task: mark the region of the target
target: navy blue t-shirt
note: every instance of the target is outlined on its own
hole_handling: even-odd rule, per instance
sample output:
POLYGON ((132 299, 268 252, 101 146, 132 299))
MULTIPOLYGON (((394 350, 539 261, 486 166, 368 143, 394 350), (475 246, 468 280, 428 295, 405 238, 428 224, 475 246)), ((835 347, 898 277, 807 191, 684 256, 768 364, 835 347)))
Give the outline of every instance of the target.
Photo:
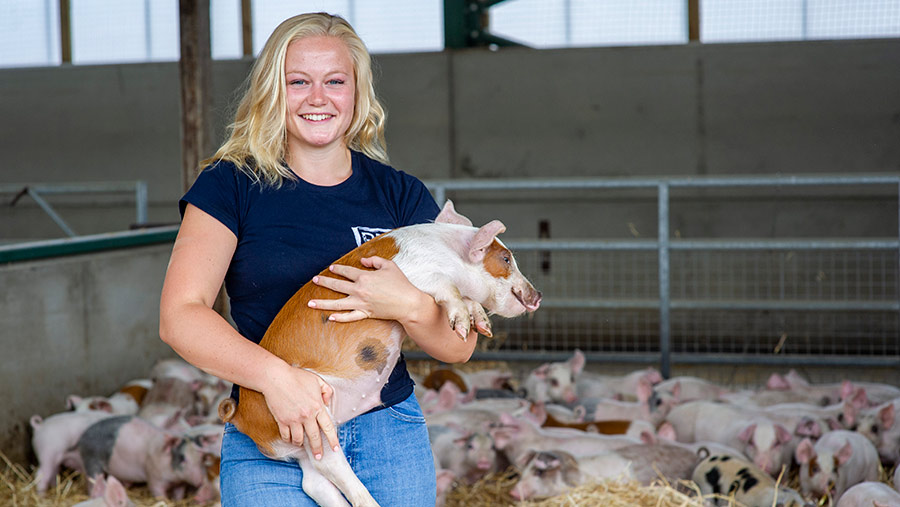
MULTIPOLYGON (((254 180, 230 162, 220 161, 204 169, 179 203, 182 216, 188 202, 204 211, 229 228, 237 238, 237 246, 225 278, 225 286, 230 299, 232 319, 243 336, 258 344, 280 309, 296 291, 335 260, 378 234, 397 227, 433 221, 440 210, 425 186, 416 178, 374 160, 358 152, 352 151, 352 174, 348 179, 334 186, 317 186, 303 180, 285 181, 279 189, 254 180)), ((384 406, 389 406, 404 400, 412 393, 413 385, 402 355, 381 393, 384 406)))

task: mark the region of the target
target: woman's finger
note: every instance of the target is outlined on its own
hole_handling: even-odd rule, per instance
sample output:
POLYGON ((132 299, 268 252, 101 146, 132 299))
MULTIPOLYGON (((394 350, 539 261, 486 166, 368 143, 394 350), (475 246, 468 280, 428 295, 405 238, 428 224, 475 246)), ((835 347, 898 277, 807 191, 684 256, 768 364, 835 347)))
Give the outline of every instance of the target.
POLYGON ((333 450, 337 451, 340 444, 335 427, 332 420, 327 411, 323 410, 318 413, 317 420, 322 431, 325 435, 326 439, 333 450))
POLYGON ((324 287, 343 294, 348 294, 353 286, 353 282, 328 276, 315 276, 312 280, 314 284, 324 287))
POLYGON ((304 423, 304 429, 309 439, 309 449, 312 453, 314 458, 318 460, 322 458, 322 451, 321 430, 319 426, 317 418, 309 418, 304 423))
POLYGON ((387 263, 392 262, 379 256, 372 256, 370 257, 365 257, 360 259, 362 265, 366 267, 377 269, 382 269, 387 263))
POLYGON ((366 271, 351 266, 340 264, 334 264, 329 266, 329 270, 333 273, 343 277, 349 280, 354 281, 359 277, 359 275, 366 271))
POLYGON ((304 442, 304 434, 302 425, 297 424, 290 429, 290 442, 298 446, 302 446, 304 442))
POLYGON ((361 310, 354 310, 348 312, 334 313, 329 316, 329 320, 335 322, 339 322, 343 323, 352 322, 358 321, 366 319, 370 317, 365 311, 361 310))

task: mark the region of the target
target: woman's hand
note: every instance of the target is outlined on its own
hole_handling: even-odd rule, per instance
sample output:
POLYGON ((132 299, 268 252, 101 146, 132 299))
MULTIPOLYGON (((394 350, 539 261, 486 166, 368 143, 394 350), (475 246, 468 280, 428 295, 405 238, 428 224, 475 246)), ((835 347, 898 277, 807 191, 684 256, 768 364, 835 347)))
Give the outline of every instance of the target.
POLYGON ((393 261, 375 256, 361 259, 361 264, 368 269, 361 269, 337 264, 329 267, 330 271, 345 279, 322 276, 313 277, 313 282, 318 285, 348 295, 339 299, 316 299, 309 302, 310 307, 333 312, 328 319, 338 322, 350 322, 372 318, 398 321, 404 328, 408 336, 426 353, 437 360, 450 363, 465 362, 472 356, 477 340, 476 328, 471 329, 466 339, 462 340, 451 326, 447 311, 436 303, 432 297, 413 286, 393 261))
POLYGON ((268 373, 269 378, 268 387, 262 392, 267 404, 277 423, 282 439, 299 446, 304 445, 304 433, 309 439, 310 450, 316 459, 321 459, 323 443, 320 435, 324 432, 329 445, 336 451, 339 447, 339 442, 334 424, 326 409, 333 394, 332 388, 317 375, 301 368, 293 367, 285 363, 284 367, 268 373))
POLYGON ((317 299, 309 301, 309 306, 317 309, 343 312, 331 314, 329 319, 338 322, 351 322, 371 318, 401 321, 422 304, 423 293, 413 286, 393 261, 376 256, 361 258, 361 264, 371 270, 336 264, 329 267, 329 271, 345 279, 320 276, 314 277, 312 281, 318 285, 348 295, 340 299, 317 299))

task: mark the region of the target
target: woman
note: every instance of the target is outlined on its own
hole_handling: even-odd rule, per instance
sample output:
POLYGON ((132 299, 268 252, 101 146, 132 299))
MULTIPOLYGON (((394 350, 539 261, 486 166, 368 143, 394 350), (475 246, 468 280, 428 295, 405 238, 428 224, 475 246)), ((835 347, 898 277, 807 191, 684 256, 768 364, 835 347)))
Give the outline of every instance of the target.
MULTIPOLYGON (((291 366, 258 345, 270 322, 293 293, 330 263, 371 236, 389 229, 433 220, 440 210, 420 181, 388 166, 383 135, 385 114, 374 93, 369 52, 347 22, 340 17, 319 13, 291 17, 274 30, 254 65, 228 139, 211 159, 180 203, 183 218, 167 272, 161 298, 160 335, 180 356, 208 373, 262 393, 284 439, 301 445, 307 434, 314 457, 322 454, 322 445, 342 446, 356 473, 381 505, 434 505, 435 474, 424 418, 412 392, 413 385, 401 357, 381 395, 386 408, 368 412, 335 429, 324 409, 333 391, 314 374, 291 366), (211 308, 223 280, 226 285, 236 330, 211 308)), ((321 277, 315 282, 347 295, 341 299, 312 301, 311 306, 335 313, 340 322, 371 318, 397 320, 416 344, 432 357, 445 362, 465 362, 471 355, 476 341, 474 330, 464 342, 450 328, 445 312, 429 296, 414 288, 391 261, 375 257, 363 261, 372 271, 337 265, 333 271, 348 280, 321 277)), ((220 475, 223 505, 316 505, 301 489, 301 472, 296 463, 271 460, 261 455, 250 439, 227 424, 223 443, 220 475)))

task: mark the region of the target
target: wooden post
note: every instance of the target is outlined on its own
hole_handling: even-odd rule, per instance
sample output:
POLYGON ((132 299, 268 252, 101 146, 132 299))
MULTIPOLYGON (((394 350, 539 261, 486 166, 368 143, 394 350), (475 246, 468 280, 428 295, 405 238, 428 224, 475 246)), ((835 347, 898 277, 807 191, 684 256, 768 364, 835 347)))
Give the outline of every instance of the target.
MULTIPOLYGON (((181 55, 179 63, 181 91, 182 119, 181 123, 182 143, 182 190, 187 191, 195 180, 199 170, 199 162, 213 154, 211 127, 211 76, 210 15, 209 0, 179 0, 180 38, 181 55)), ((212 308, 227 320, 230 312, 228 298, 223 285, 212 308)))
POLYGON ((252 19, 251 0, 241 0, 241 17, 242 33, 243 55, 245 57, 253 57, 252 24, 252 19))
POLYGON ((65 64, 72 63, 71 24, 71 12, 69 0, 59 0, 59 12, 60 34, 61 63, 65 64))
POLYGON ((182 113, 181 129, 182 139, 182 188, 185 192, 194 181, 198 172, 200 161, 212 155, 211 124, 211 65, 209 0, 179 0, 180 34, 180 46, 181 54, 179 63, 182 113))
POLYGON ((700 0, 688 0, 688 20, 689 42, 700 42, 700 0))

